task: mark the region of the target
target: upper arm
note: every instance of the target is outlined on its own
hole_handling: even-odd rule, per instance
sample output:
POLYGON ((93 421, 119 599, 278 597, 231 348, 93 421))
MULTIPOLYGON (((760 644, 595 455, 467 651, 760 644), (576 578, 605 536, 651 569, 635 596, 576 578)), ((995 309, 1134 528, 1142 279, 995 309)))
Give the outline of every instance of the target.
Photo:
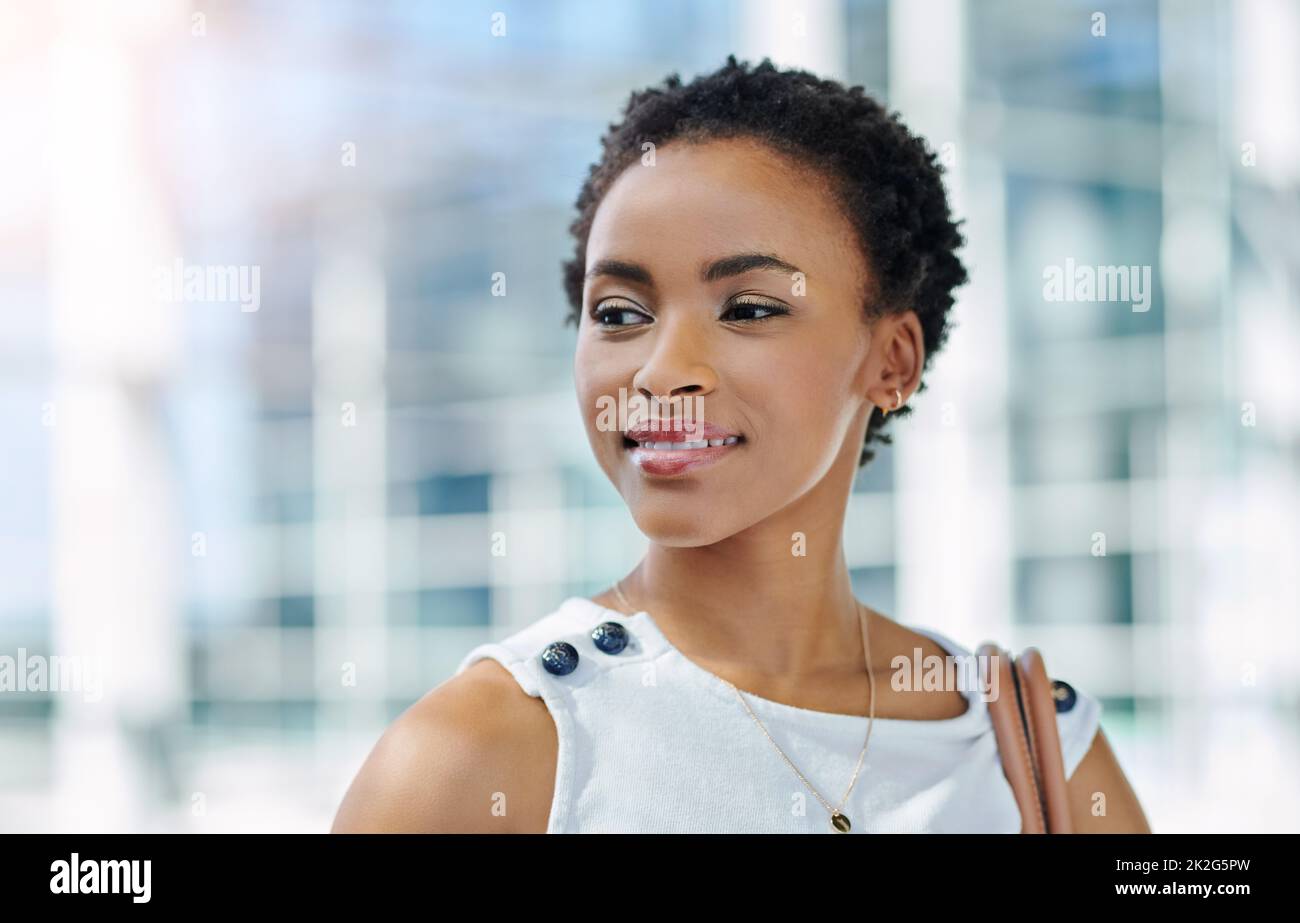
POLYGON ((1075 833, 1152 833, 1151 829, 1136 795, 1121 768, 1103 731, 1099 728, 1086 754, 1067 782, 1072 824, 1075 833))
POLYGON ((389 832, 460 833, 544 831, 552 797, 557 742, 555 728, 543 702, 524 693, 506 670, 494 661, 484 659, 429 692, 391 724, 370 753, 344 797, 331 828, 332 833, 389 832))

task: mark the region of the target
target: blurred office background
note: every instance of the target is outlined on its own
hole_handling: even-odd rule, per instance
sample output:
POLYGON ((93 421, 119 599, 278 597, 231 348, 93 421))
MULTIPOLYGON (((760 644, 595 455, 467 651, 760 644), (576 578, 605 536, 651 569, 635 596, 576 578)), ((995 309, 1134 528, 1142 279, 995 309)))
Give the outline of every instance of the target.
POLYGON ((1051 672, 1103 699, 1103 724, 1158 831, 1300 831, 1300 311, 1300 6, 1289 0, 1130 2, 1097 11, 1085 2, 576 2, 1 2, 0 21, 0 657, 83 669, 80 679, 0 692, 0 831, 325 831, 348 783, 387 722, 448 675, 469 647, 541 617, 567 595, 596 593, 634 565, 645 542, 591 457, 572 390, 572 331, 559 279, 574 199, 603 134, 633 88, 714 69, 732 52, 865 85, 938 149, 969 241, 956 329, 923 394, 855 488, 845 543, 859 594, 895 619, 940 629, 972 648, 984 639, 1042 648, 1051 672), (1048 301, 1043 272, 1066 263, 1152 267, 1148 310, 1120 302, 1048 301), (182 288, 185 267, 242 270, 258 297, 182 288))

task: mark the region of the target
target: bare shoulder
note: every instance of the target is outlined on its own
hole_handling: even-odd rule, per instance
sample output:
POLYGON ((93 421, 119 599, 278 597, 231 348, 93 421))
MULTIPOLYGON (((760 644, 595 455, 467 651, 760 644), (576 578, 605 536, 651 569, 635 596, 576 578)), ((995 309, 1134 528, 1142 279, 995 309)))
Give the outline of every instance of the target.
POLYGON ((1099 728, 1087 753, 1067 782, 1073 830, 1077 833, 1152 833, 1151 828, 1138 799, 1109 744, 1103 730, 1099 728))
POLYGON ((369 754, 342 801, 330 831, 336 833, 388 832, 459 833, 545 833, 553 795, 558 743, 555 725, 543 701, 524 692, 503 665, 487 657, 429 691, 392 723, 369 754))
MULTIPOLYGON (((930 636, 911 629, 868 607, 870 621, 872 660, 878 675, 893 677, 897 662, 905 663, 910 671, 911 665, 933 663, 930 658, 944 659, 948 652, 930 636)), ((911 720, 947 720, 962 716, 970 708, 965 696, 958 688, 931 688, 921 683, 894 690, 892 681, 880 687, 881 703, 876 715, 911 720)))

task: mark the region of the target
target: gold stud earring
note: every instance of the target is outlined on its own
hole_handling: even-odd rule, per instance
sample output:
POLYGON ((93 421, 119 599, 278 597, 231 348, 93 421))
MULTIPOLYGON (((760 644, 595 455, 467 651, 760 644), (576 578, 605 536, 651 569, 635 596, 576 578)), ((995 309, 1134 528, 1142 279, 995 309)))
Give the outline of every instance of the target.
POLYGON ((887 417, 890 412, 896 411, 902 406, 902 397, 900 389, 896 389, 896 400, 894 408, 882 407, 882 418, 887 417))

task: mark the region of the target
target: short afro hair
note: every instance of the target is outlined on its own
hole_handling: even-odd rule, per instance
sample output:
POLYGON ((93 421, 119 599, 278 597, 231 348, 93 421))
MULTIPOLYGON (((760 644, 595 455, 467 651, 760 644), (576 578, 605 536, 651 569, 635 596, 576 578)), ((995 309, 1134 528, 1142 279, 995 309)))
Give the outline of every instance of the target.
MULTIPOLYGON (((733 53, 719 69, 684 84, 675 72, 659 86, 631 93, 621 123, 612 123, 602 140, 602 158, 591 167, 576 202, 578 215, 569 228, 576 242, 575 255, 562 264, 564 283, 571 310, 565 323, 580 324, 588 238, 597 208, 616 179, 642 156, 643 142, 661 146, 674 139, 693 142, 742 137, 755 139, 817 171, 832 184, 836 198, 856 230, 874 284, 863 307, 866 320, 914 309, 919 319, 926 353, 923 371, 944 345, 949 332, 954 289, 967 282, 967 273, 955 251, 965 242, 951 217, 942 180, 943 168, 926 143, 858 86, 849 88, 798 69, 778 70, 766 56, 757 66, 738 61, 733 53)), ((891 437, 881 431, 888 420, 911 413, 910 403, 895 413, 871 415, 859 466, 873 460, 872 442, 891 443, 891 437)))

